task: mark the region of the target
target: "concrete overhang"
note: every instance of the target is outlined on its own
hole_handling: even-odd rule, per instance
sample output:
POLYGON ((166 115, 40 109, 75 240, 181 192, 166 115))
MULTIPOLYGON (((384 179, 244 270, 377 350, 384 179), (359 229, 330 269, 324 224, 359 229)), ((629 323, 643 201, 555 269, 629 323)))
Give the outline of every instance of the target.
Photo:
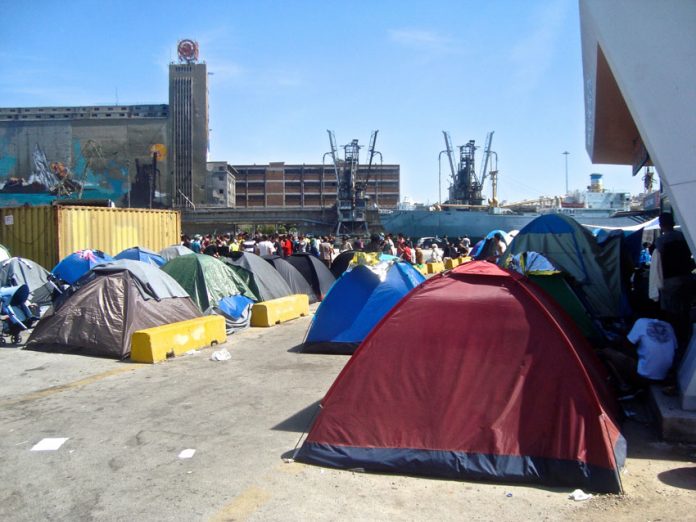
POLYGON ((696 0, 580 0, 580 17, 584 82, 586 127, 586 147, 592 162, 632 165, 635 172, 648 156, 659 172, 662 187, 669 197, 674 211, 691 247, 695 252, 696 209, 696 106, 696 0))
POLYGON ((587 135, 590 140, 587 144, 587 149, 593 163, 608 164, 633 165, 642 146, 642 142, 636 125, 600 46, 597 43, 595 57, 595 74, 593 78, 586 78, 586 82, 592 82, 591 90, 594 94, 594 106, 587 106, 586 122, 587 126, 592 128, 592 132, 587 135))

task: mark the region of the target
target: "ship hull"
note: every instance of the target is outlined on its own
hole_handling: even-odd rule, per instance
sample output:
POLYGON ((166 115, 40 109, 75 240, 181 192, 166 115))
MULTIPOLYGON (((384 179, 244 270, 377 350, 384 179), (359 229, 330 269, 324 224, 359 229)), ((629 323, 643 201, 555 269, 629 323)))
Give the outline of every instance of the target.
MULTIPOLYGON (((450 209, 439 211, 417 210, 396 210, 388 214, 380 214, 381 223, 386 232, 395 234, 402 233, 413 238, 436 236, 460 237, 467 236, 473 239, 479 239, 484 237, 493 230, 502 230, 508 232, 514 230, 519 230, 541 214, 536 213, 522 214, 495 214, 483 211, 461 210, 450 209)), ((646 220, 640 216, 632 216, 612 217, 608 215, 594 215, 569 212, 565 213, 583 225, 613 227, 622 227, 633 226, 646 220)))

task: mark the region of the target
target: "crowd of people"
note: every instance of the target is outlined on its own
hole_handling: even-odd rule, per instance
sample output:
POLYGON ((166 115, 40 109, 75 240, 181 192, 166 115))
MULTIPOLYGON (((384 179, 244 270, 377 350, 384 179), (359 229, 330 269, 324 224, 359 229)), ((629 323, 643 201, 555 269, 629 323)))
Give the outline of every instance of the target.
MULTIPOLYGON (((695 265, 688 246, 682 233, 674 228, 674 221, 671 214, 662 214, 660 218, 661 234, 655 243, 643 243, 639 265, 632 273, 630 305, 634 313, 631 330, 615 344, 601 351, 601 355, 618 374, 626 388, 642 387, 649 383, 673 379, 674 368, 683 355, 690 336, 691 319, 689 315, 695 286, 692 273, 695 265)), ((472 244, 468 237, 448 238, 424 238, 417 242, 402 234, 372 234, 369 238, 358 236, 315 236, 300 234, 259 234, 241 233, 237 235, 230 234, 182 236, 182 244, 193 251, 218 257, 231 255, 236 251, 252 252, 262 256, 275 255, 286 257, 298 253, 314 255, 329 267, 336 256, 342 252, 352 250, 392 255, 421 268, 427 263, 441 262, 446 258, 466 257, 472 254, 472 244)), ((506 245, 501 234, 495 234, 482 248, 483 258, 495 262, 505 253, 506 245)))
MULTIPOLYGON (((299 234, 259 234, 241 233, 236 235, 230 234, 183 235, 180 243, 195 252, 218 257, 230 256, 235 251, 251 252, 262 256, 275 255, 286 257, 296 253, 307 253, 315 256, 330 268, 332 260, 340 253, 349 250, 384 253, 398 257, 414 265, 421 265, 432 262, 442 262, 444 258, 467 257, 471 251, 471 241, 466 236, 450 240, 446 237, 441 240, 433 241, 420 245, 416 244, 408 237, 403 234, 372 234, 367 240, 360 236, 347 236, 337 237, 332 235, 314 236, 299 234)), ((500 251, 504 251, 504 242, 500 251)))

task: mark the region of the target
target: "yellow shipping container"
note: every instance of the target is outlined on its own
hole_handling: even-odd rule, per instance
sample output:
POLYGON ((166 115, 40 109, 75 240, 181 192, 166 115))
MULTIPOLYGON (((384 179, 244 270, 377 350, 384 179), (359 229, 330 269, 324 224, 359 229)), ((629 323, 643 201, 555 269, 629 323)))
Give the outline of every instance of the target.
POLYGON ((181 230, 181 217, 179 211, 121 208, 55 205, 49 206, 0 208, 0 243, 8 248, 12 255, 30 259, 50 270, 64 257, 78 250, 87 249, 98 249, 112 256, 127 248, 139 246, 157 251, 179 242, 181 230))

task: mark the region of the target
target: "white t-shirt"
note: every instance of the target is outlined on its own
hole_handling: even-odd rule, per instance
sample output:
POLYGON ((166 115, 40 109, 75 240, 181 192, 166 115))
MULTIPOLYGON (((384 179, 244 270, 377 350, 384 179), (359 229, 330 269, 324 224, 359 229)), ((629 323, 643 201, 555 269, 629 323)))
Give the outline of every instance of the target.
POLYGON ((637 352, 639 357, 637 371, 640 375, 649 379, 660 380, 664 379, 672 364, 677 344, 675 335, 672 326, 668 323, 657 319, 639 318, 627 336, 630 342, 637 345, 637 352))
POLYGON ((257 244, 256 247, 258 250, 258 255, 262 256, 271 255, 275 252, 275 248, 272 242, 268 240, 262 241, 257 244))

